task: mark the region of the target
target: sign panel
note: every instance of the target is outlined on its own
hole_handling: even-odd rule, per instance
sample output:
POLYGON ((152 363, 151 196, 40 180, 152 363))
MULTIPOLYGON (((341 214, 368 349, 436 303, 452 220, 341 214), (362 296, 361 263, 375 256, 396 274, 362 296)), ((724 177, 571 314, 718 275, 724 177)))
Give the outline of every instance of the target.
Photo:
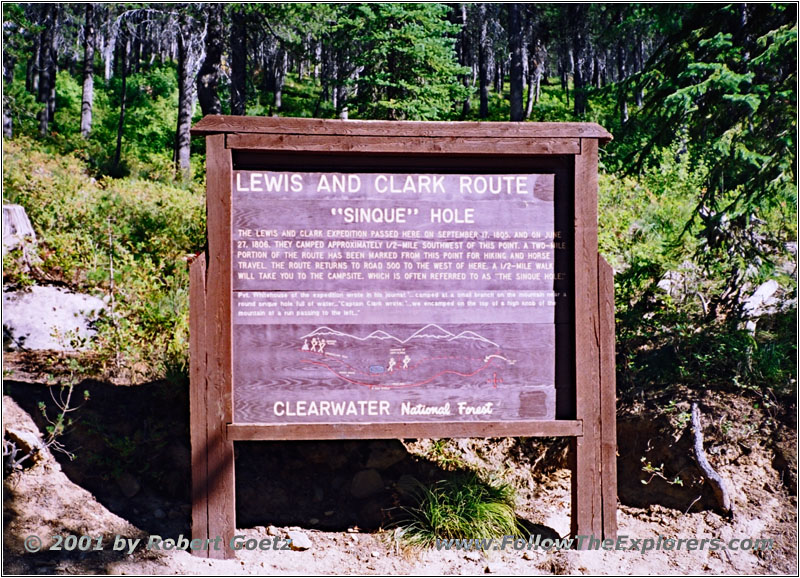
POLYGON ((232 216, 233 366, 234 423, 303 423, 551 420, 555 414, 555 387, 560 378, 557 350, 571 318, 568 296, 571 255, 562 214, 555 200, 553 174, 428 174, 234 171, 232 216))

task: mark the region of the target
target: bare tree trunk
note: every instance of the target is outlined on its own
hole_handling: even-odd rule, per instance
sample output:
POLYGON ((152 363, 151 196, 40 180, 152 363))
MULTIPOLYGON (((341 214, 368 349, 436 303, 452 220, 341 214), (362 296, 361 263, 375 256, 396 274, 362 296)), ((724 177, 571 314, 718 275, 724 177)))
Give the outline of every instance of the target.
MULTIPOLYGON (((616 49, 617 69, 618 76, 617 80, 618 86, 618 106, 620 114, 621 123, 624 124, 627 122, 629 117, 625 81, 627 77, 626 64, 626 55, 622 40, 618 40, 616 49)), ((618 20, 621 21, 621 14, 618 20)))
POLYGON ((530 119, 532 112, 534 104, 535 84, 535 72, 530 68, 527 77, 527 86, 528 90, 526 98, 524 117, 526 120, 530 119))
POLYGON ((129 68, 131 73, 137 73, 140 71, 141 51, 141 39, 140 34, 142 30, 142 25, 140 21, 141 17, 137 12, 131 20, 137 24, 135 24, 131 39, 131 49, 129 57, 129 68))
POLYGON ((177 37, 178 61, 178 80, 179 92, 178 115, 175 149, 175 166, 178 177, 185 182, 190 179, 190 135, 192 108, 192 81, 190 73, 190 60, 189 47, 191 31, 185 13, 181 12, 179 19, 179 27, 177 37))
POLYGON ((349 116, 348 102, 347 93, 347 88, 343 82, 338 84, 336 88, 337 96, 337 100, 338 118, 342 120, 347 120, 349 116))
POLYGON ((533 106, 539 103, 541 87, 541 80, 545 67, 546 51, 541 41, 537 38, 533 38, 530 44, 529 61, 529 71, 530 71, 528 100, 526 110, 526 118, 529 118, 532 113, 533 106))
MULTIPOLYGON (((13 81, 14 70, 17 60, 14 50, 11 49, 12 42, 12 38, 20 34, 19 27, 12 23, 8 22, 3 25, 3 44, 4 48, 2 56, 3 70, 3 82, 7 91, 13 81)), ((3 136, 10 139, 13 135, 13 118, 8 95, 4 93, 2 103, 3 115, 2 113, 3 136)))
POLYGON ((288 53, 281 47, 279 49, 274 62, 274 105, 276 111, 280 111, 282 107, 282 90, 285 83, 285 79, 288 69, 288 53))
POLYGON ((144 64, 145 62, 145 69, 151 69, 154 60, 153 45, 152 41, 153 39, 153 26, 149 25, 146 22, 142 24, 141 53, 141 59, 144 64))
POLYGON ((31 55, 28 60, 26 70, 26 89, 29 93, 38 94, 39 75, 40 57, 41 35, 34 35, 33 40, 33 45, 31 49, 31 55))
POLYGON ((210 3, 204 5, 207 17, 207 26, 205 42, 206 50, 206 56, 197 76, 197 95, 203 115, 218 114, 222 112, 221 103, 217 91, 219 81, 223 48, 222 27, 222 15, 223 5, 218 3, 210 3))
POLYGON ((591 79, 592 77, 591 85, 596 88, 600 88, 601 66, 599 58, 597 53, 594 53, 592 60, 592 72, 591 79))
POLYGON ((590 80, 591 60, 588 45, 587 14, 588 6, 584 4, 570 4, 567 9, 569 21, 572 29, 572 48, 574 61, 573 70, 574 96, 574 115, 579 116, 585 114, 587 102, 587 86, 590 80))
MULTIPOLYGON (((473 59, 471 56, 472 45, 471 47, 470 36, 468 26, 468 12, 466 3, 460 3, 459 8, 461 29, 458 40, 459 65, 473 67, 473 59)), ((471 109, 471 99, 468 93, 463 102, 461 114, 462 118, 466 118, 469 114, 471 109)), ((465 87, 469 90, 471 83, 471 75, 464 73, 462 81, 465 87)))
POLYGON ((693 402, 691 406, 691 419, 692 431, 694 439, 694 451, 697 464, 704 476, 711 485, 716 498, 724 514, 729 518, 733 518, 733 508, 727 486, 722 478, 713 468, 708 461, 703 445, 703 436, 699 408, 697 403, 693 402))
POLYGON ((487 45, 488 41, 488 26, 485 3, 480 3, 479 6, 478 16, 480 28, 479 41, 479 74, 480 96, 480 105, 479 114, 480 118, 487 118, 489 114, 488 106, 489 96, 489 50, 487 45))
MULTIPOLYGON (((116 53, 116 37, 118 33, 113 24, 107 30, 107 37, 105 38, 105 42, 102 46, 102 55, 104 67, 104 78, 106 82, 111 79, 113 75, 114 57, 116 53)), ((113 18, 113 14, 109 16, 113 18)))
POLYGON ((130 40, 126 33, 124 37, 117 40, 119 47, 119 72, 121 76, 120 111, 118 122, 116 146, 114 160, 114 168, 118 171, 120 167, 121 159, 121 152, 125 118, 126 106, 126 96, 128 69, 128 55, 130 40))
POLYGON ((246 75, 247 53, 247 34, 246 19, 244 13, 238 10, 233 10, 232 15, 231 40, 231 111, 232 115, 244 115, 246 111, 246 75))
POLYGON ((510 84, 510 121, 520 121, 524 120, 523 111, 523 43, 520 8, 518 4, 512 3, 508 5, 508 21, 509 47, 511 55, 510 84))
MULTIPOLYGON (((504 63, 500 61, 496 61, 495 64, 494 85, 496 94, 502 95, 504 90, 505 68, 504 63)), ((496 54, 492 55, 496 58, 496 54)))
MULTIPOLYGON (((3 102, 3 113, 2 117, 3 129, 3 136, 10 139, 13 135, 13 121, 10 109, 6 101, 6 97, 4 95, 3 102)), ((13 57, 10 56, 10 50, 5 50, 3 54, 3 78, 5 86, 9 86, 13 80, 13 70, 14 62, 13 57)))
POLYGON ((93 86, 95 42, 94 7, 93 3, 86 4, 86 19, 84 33, 84 53, 82 98, 81 113, 80 130, 82 138, 88 138, 91 131, 93 106, 93 86))
MULTIPOLYGON (((643 69, 644 65, 644 45, 643 38, 641 33, 637 33, 636 35, 635 56, 636 54, 635 63, 636 63, 635 67, 637 73, 643 69)), ((643 91, 640 84, 635 88, 635 103, 638 109, 643 107, 643 91)))
POLYGON ((58 12, 58 4, 46 5, 43 21, 43 30, 40 37, 40 52, 39 67, 38 100, 45 105, 39 113, 39 128, 41 136, 47 136, 49 129, 49 124, 52 120, 55 108, 55 70, 56 66, 55 59, 55 31, 58 12))

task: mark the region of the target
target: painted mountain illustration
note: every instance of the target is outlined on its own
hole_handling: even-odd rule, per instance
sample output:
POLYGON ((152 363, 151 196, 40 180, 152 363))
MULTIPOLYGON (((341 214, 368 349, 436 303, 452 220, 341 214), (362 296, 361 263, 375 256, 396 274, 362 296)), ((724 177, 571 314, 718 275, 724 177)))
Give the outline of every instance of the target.
POLYGON ((316 329, 302 338, 326 338, 330 336, 340 337, 363 341, 374 339, 381 340, 393 340, 403 344, 408 342, 413 339, 428 339, 452 341, 462 339, 482 341, 494 347, 499 347, 496 343, 472 331, 463 331, 458 334, 454 334, 446 330, 435 324, 428 324, 405 339, 402 339, 382 330, 378 330, 371 333, 364 337, 360 337, 350 334, 335 330, 325 326, 316 329))
POLYGON ((409 334, 406 330, 400 336, 396 325, 391 331, 377 330, 362 336, 322 326, 300 337, 299 353, 308 370, 326 376, 335 375, 346 383, 375 388, 415 387, 430 384, 457 384, 466 380, 484 379, 478 375, 490 369, 495 372, 493 384, 497 385, 496 372, 516 363, 504 355, 498 344, 474 331, 465 330, 454 333, 434 324, 429 324, 409 334))

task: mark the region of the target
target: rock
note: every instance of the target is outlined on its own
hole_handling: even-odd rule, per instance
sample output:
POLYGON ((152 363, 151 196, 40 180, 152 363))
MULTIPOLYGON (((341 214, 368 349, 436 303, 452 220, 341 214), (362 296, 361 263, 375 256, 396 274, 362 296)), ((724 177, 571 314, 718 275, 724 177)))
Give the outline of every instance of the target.
POLYGON ((138 481, 134 476, 127 472, 124 472, 115 480, 122 493, 125 497, 130 498, 134 496, 140 491, 141 487, 138 481))
POLYGON ((272 536, 277 536, 279 533, 278 528, 273 525, 269 525, 266 529, 266 531, 267 535, 272 536))
POLYGON ((302 551, 310 549, 313 545, 310 539, 304 532, 298 531, 289 531, 287 534, 288 539, 291 540, 291 549, 295 551, 302 551))
POLYGON ((35 286, 26 291, 7 292, 3 294, 3 319, 4 349, 75 351, 85 349, 91 345, 88 341, 97 333, 91 326, 105 307, 105 303, 97 297, 70 292, 62 288, 35 286))
POLYGON ((494 574, 499 573, 503 573, 504 569, 501 565, 496 562, 488 562, 485 567, 484 572, 494 574))
POLYGON ((754 332, 756 327, 756 319, 766 314, 774 312, 779 301, 776 295, 781 286, 774 280, 768 280, 757 288, 751 296, 744 301, 743 308, 745 314, 749 319, 745 326, 750 332, 754 332))
POLYGON ((390 467, 404 460, 409 455, 404 446, 397 440, 388 440, 386 441, 375 441, 370 444, 370 453, 366 464, 366 468, 382 470, 390 467))
POLYGON ((350 490, 352 495, 357 498, 365 498, 381 492, 384 488, 384 482, 379 472, 374 469, 368 469, 358 472, 353 478, 350 490))
POLYGON ((534 556, 532 552, 530 551, 525 551, 522 556, 523 559, 529 561, 534 559, 534 556))
POLYGON ((477 562, 482 560, 482 556, 479 552, 473 551, 469 551, 471 552, 466 553, 464 557, 468 560, 477 562))
POLYGON ((370 554, 371 557, 375 558, 380 557, 380 553, 376 551, 372 551, 370 554))
POLYGON ((13 451, 17 452, 9 456, 18 466, 23 468, 32 467, 44 458, 44 445, 39 436, 32 432, 17 428, 8 427, 5 431, 4 440, 13 444, 13 451))

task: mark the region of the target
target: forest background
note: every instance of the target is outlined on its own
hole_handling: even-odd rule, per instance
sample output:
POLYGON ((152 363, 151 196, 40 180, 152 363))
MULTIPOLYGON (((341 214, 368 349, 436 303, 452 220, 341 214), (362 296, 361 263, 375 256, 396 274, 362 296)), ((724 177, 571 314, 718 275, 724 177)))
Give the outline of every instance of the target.
POLYGON ((599 247, 616 271, 618 397, 623 401, 678 387, 739 391, 763 406, 796 404, 797 81, 797 6, 793 4, 216 4, 158 3, 3 4, 3 201, 25 207, 40 240, 33 253, 20 248, 3 256, 3 286, 60 285, 106 297, 114 306, 99 322, 97 336, 67 369, 71 380, 89 376, 126 384, 165 379, 184 387, 188 381, 188 257, 202 250, 205 242, 204 142, 190 139, 189 126, 207 114, 406 120, 594 121, 615 135, 601 153, 599 247), (754 309, 751 295, 771 280, 778 305, 754 309))

